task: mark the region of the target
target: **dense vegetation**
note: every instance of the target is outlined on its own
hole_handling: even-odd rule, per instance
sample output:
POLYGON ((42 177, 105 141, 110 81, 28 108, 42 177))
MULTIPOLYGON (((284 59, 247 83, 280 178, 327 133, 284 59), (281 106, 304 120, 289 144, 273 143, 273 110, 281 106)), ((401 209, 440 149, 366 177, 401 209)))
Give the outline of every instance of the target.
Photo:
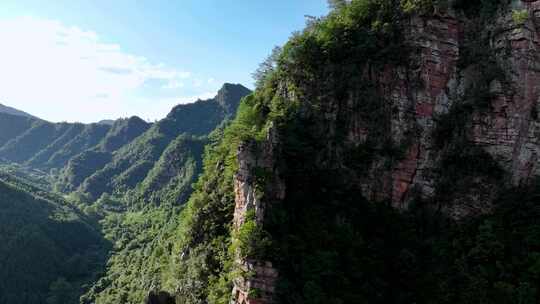
POLYGON ((128 144, 147 130, 151 126, 137 116, 126 119, 120 119, 113 122, 105 136, 102 137, 98 144, 70 158, 59 176, 57 186, 58 190, 65 192, 75 191, 81 185, 83 181, 97 171, 101 169, 111 161, 115 151, 128 144))
MULTIPOLYGON (((135 181, 136 185, 125 191, 117 185, 113 185, 113 195, 104 194, 93 204, 84 208, 86 213, 102 218, 101 223, 106 237, 114 243, 113 253, 109 260, 106 273, 92 287, 81 300, 85 303, 141 303, 150 290, 159 290, 172 273, 168 271, 171 258, 170 252, 176 241, 175 233, 178 226, 180 210, 192 192, 192 186, 202 169, 202 159, 204 148, 208 141, 206 132, 211 128, 219 130, 224 122, 233 116, 241 98, 250 91, 239 85, 225 85, 220 91, 215 99, 177 107, 163 120, 158 122, 147 132, 128 146, 131 150, 132 159, 146 162, 152 166, 135 181)), ((118 155, 126 155, 121 148, 118 155)))
MULTIPOLYGON (((148 291, 160 285, 162 274, 172 246, 181 206, 192 192, 192 185, 201 171, 203 155, 208 133, 234 116, 241 98, 250 92, 242 86, 226 84, 213 99, 175 107, 165 119, 151 125, 136 117, 116 120, 112 124, 56 124, 34 119, 6 115, 6 125, 12 124, 13 132, 6 132, 6 145, 1 148, 6 161, 1 167, 2 172, 9 172, 27 181, 23 184, 9 174, 3 178, 18 185, 21 196, 13 196, 12 207, 23 206, 23 196, 32 197, 38 195, 53 203, 54 207, 73 212, 69 220, 92 224, 93 236, 77 229, 79 239, 71 242, 71 235, 59 230, 70 228, 41 220, 39 211, 26 219, 29 226, 47 226, 44 232, 36 237, 62 247, 71 246, 68 253, 54 251, 55 257, 43 256, 50 263, 49 274, 39 278, 37 287, 29 283, 28 288, 38 288, 34 293, 10 284, 5 290, 11 304, 16 295, 23 303, 76 303, 84 290, 83 303, 137 303, 142 302, 148 291), (76 252, 75 263, 89 263, 93 270, 85 273, 70 262, 61 265, 61 261, 70 261, 72 252, 76 252), (105 241, 100 239, 100 231, 112 245, 109 258, 105 256, 105 241), (69 193, 68 202, 49 192, 54 190, 69 193), (95 236, 101 242, 88 249, 85 244, 95 242, 95 236), (73 244, 62 244, 59 240, 65 238, 73 244), (106 269, 102 272, 104 258, 108 258, 106 269), (103 177, 104 184, 93 182, 103 177), (74 192, 80 185, 82 190, 74 192)), ((5 222, 10 232, 30 241, 24 226, 10 226, 11 222, 5 222)), ((22 269, 16 277, 23 278, 41 270, 37 268, 22 269)), ((16 220, 28 209, 20 208, 16 220)), ((22 261, 13 260, 12 266, 17 268, 22 261)), ((17 252, 18 248, 8 246, 9 252, 17 252)), ((0 214, 8 216, 12 213, 7 211, 0 214)), ((57 214, 53 207, 49 214, 57 214)), ((5 274, 14 275, 11 270, 5 274)))
POLYGON ((0 237, 2 244, 0 252, 0 303, 7 304, 15 303, 42 304, 76 303, 86 284, 95 280, 99 272, 104 267, 108 246, 97 229, 88 218, 60 198, 8 175, 2 175, 0 183, 0 237))
POLYGON ((225 84, 214 99, 202 100, 191 104, 179 105, 172 109, 168 116, 155 124, 147 131, 127 145, 118 150, 114 155, 111 162, 87 178, 81 186, 79 190, 93 200, 97 199, 102 193, 121 194, 128 190, 133 189, 144 180, 169 144, 181 134, 185 133, 197 136, 206 135, 219 125, 224 120, 234 115, 240 99, 249 93, 248 89, 240 85, 225 84))
MULTIPOLYGON (((538 183, 526 188, 500 189, 493 213, 457 224, 434 207, 444 202, 416 200, 409 211, 402 213, 385 204, 374 204, 363 198, 361 190, 350 180, 364 173, 362 163, 377 157, 397 161, 403 148, 387 140, 389 111, 376 93, 374 79, 357 72, 384 64, 406 65, 409 57, 400 32, 400 21, 413 11, 428 13, 444 3, 433 1, 353 1, 333 1, 334 11, 327 17, 310 20, 307 29, 293 36, 283 48, 277 49, 257 72, 258 88, 240 106, 236 119, 208 146, 204 161, 204 171, 187 206, 182 212, 175 244, 163 287, 175 293, 179 303, 229 303, 233 279, 239 274, 234 264, 236 249, 244 256, 272 261, 279 271, 277 303, 538 303, 539 226, 536 220, 540 211, 538 183), (283 140, 280 168, 288 190, 284 201, 269 208, 263 230, 249 219, 235 236, 231 230, 234 205, 233 176, 237 169, 236 151, 240 141, 263 141, 269 128, 275 128, 283 140), (358 103, 356 110, 365 113, 369 132, 368 144, 346 152, 358 154, 340 163, 340 159, 321 158, 329 145, 341 145, 344 133, 326 133, 324 125, 325 102, 345 100, 352 95, 358 103)), ((459 192, 464 183, 449 186, 449 182, 483 177, 494 183, 504 174, 488 155, 474 148, 464 149, 460 142, 449 144, 441 164, 444 179, 439 181, 438 189, 459 192)), ((473 18, 487 18, 494 14, 498 4, 490 1, 458 1, 453 5, 473 18)), ((454 129, 449 129, 448 139, 452 142, 454 129)), ((347 113, 341 113, 337 120, 346 118, 347 113)))

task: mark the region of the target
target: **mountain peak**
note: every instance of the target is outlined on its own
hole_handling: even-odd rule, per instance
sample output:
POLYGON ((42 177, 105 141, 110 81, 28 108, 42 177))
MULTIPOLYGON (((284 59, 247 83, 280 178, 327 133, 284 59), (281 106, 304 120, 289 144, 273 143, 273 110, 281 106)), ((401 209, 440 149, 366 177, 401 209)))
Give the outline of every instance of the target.
POLYGON ((225 83, 220 90, 219 90, 215 99, 220 105, 230 113, 235 112, 241 99, 245 96, 251 93, 251 90, 240 84, 225 83))

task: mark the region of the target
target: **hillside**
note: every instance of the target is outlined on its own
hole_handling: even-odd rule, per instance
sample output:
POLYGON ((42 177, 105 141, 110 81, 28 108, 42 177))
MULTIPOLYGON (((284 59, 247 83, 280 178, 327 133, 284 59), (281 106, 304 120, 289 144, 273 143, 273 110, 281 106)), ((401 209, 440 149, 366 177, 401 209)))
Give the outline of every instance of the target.
POLYGON ((80 186, 80 191, 86 195, 92 200, 99 198, 103 193, 116 194, 121 194, 130 189, 134 188, 146 178, 148 174, 167 147, 176 137, 184 133, 196 136, 207 135, 225 120, 233 116, 241 98, 250 93, 248 89, 240 85, 225 84, 220 90, 215 98, 207 100, 200 100, 191 104, 179 105, 172 109, 166 118, 154 124, 150 129, 130 143, 116 152, 108 164, 87 178, 80 186))
POLYGON ((21 303, 29 304, 76 303, 83 290, 83 285, 94 280, 98 272, 103 268, 108 246, 97 229, 92 225, 90 220, 62 199, 27 184, 19 179, 4 174, 0 175, 0 239, 2 244, 0 252, 0 304, 21 303))
POLYGON ((0 134, 0 145, 3 146, 7 142, 12 139, 17 137, 27 130, 31 128, 31 126, 37 122, 33 119, 4 113, 0 113, 0 128, 2 131, 0 134))
MULTIPOLYGON (((86 145, 91 147, 78 154, 71 157, 61 171, 57 184, 57 188, 64 192, 69 192, 74 190, 81 185, 84 180, 97 171, 101 169, 112 160, 114 152, 126 145, 130 143, 149 129, 151 125, 147 123, 138 117, 135 116, 130 118, 116 120, 110 127, 107 132, 96 145, 86 145)), ((103 130, 108 125, 98 124, 103 130)))
POLYGON ((204 172, 179 220, 179 225, 161 286, 182 303, 538 303, 538 291, 540 185, 538 99, 538 19, 539 1, 383 1, 332 1, 334 9, 327 17, 311 20, 305 30, 296 34, 260 69, 257 90, 242 101, 236 118, 204 157, 204 172))
POLYGON ((170 257, 169 253, 174 244, 175 230, 178 226, 180 212, 192 192, 192 185, 197 179, 202 169, 202 161, 205 146, 209 141, 208 137, 216 139, 228 119, 234 118, 235 112, 241 98, 250 92, 242 86, 226 84, 214 99, 175 107, 165 119, 156 123, 149 131, 129 145, 129 150, 136 153, 126 154, 136 160, 147 159, 151 168, 135 186, 124 192, 115 187, 114 195, 102 194, 100 199, 89 207, 103 217, 102 224, 105 235, 115 244, 106 272, 83 297, 83 303, 142 303, 150 290, 160 286, 170 257), (113 206, 121 206, 119 212, 109 210, 117 210, 113 206), (159 155, 156 161, 153 155, 159 155))
POLYGON ((113 152, 138 136, 148 129, 149 125, 137 117, 116 121, 113 125, 70 123, 53 123, 20 116, 5 115, 0 117, 0 124, 7 124, 0 140, 0 157, 6 161, 23 164, 46 171, 53 169, 59 170, 66 166, 71 159, 88 150, 98 150, 106 152, 113 152))

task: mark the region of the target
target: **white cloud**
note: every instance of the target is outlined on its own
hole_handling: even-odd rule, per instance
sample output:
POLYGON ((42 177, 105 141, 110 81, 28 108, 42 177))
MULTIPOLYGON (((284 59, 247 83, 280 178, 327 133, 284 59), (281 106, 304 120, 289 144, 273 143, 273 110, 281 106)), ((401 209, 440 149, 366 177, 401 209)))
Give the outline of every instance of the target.
POLYGON ((98 34, 75 27, 69 27, 57 21, 31 18, 18 18, 0 21, 0 101, 52 121, 73 120, 88 122, 101 119, 132 115, 140 115, 144 118, 161 118, 177 103, 192 101, 193 97, 183 97, 176 90, 174 96, 169 95, 165 98, 142 97, 140 93, 148 83, 157 82, 152 85, 152 90, 184 88, 184 81, 192 77, 193 73, 161 64, 154 64, 144 57, 127 53, 117 44, 102 42, 98 34), (158 104, 159 112, 152 109, 158 104), (165 104, 169 108, 160 108, 165 104))

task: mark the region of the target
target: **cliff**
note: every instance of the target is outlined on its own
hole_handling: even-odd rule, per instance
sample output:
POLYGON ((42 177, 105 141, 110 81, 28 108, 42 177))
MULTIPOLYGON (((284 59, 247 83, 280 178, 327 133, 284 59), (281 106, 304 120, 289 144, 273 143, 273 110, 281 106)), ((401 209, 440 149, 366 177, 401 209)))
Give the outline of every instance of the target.
MULTIPOLYGON (((294 212, 308 212, 298 200, 310 200, 308 193, 318 193, 332 201, 341 190, 359 194, 373 203, 386 203, 406 214, 420 204, 444 217, 461 223, 494 212, 501 195, 517 188, 538 188, 534 183, 540 174, 540 121, 538 117, 540 85, 538 72, 539 60, 540 1, 513 1, 500 4, 494 11, 483 16, 469 14, 452 1, 445 7, 434 5, 433 9, 401 15, 398 23, 401 54, 382 62, 369 61, 357 66, 342 59, 344 64, 352 64, 356 69, 348 69, 330 62, 328 67, 319 67, 313 78, 296 77, 294 67, 288 67, 285 60, 279 63, 290 73, 276 81, 275 96, 299 107, 294 112, 296 122, 289 121, 269 131, 267 138, 256 143, 247 141, 240 145, 237 156, 239 168, 234 180, 235 206, 232 237, 238 239, 247 216, 253 211, 256 225, 270 234, 274 245, 286 256, 285 246, 295 246, 283 226, 300 227, 293 224, 275 223, 276 210, 287 210, 290 220, 296 219, 294 212), (303 152, 295 151, 291 138, 299 136, 302 143, 303 152), (336 69, 347 70, 346 81, 336 77, 336 69), (262 170, 272 178, 261 181, 258 172, 262 170), (328 174, 325 178, 314 179, 311 174, 328 174), (315 184, 336 188, 330 190, 315 188, 315 184), (328 196, 320 191, 335 193, 328 196)), ((243 255, 236 250, 236 265, 248 274, 235 279, 231 303, 273 303, 279 270, 272 264, 277 260, 266 255, 243 255)), ((347 222, 338 214, 326 215, 347 222)), ((289 261, 281 264, 296 267, 289 261)), ((279 256, 277 262, 287 257, 279 256)))

